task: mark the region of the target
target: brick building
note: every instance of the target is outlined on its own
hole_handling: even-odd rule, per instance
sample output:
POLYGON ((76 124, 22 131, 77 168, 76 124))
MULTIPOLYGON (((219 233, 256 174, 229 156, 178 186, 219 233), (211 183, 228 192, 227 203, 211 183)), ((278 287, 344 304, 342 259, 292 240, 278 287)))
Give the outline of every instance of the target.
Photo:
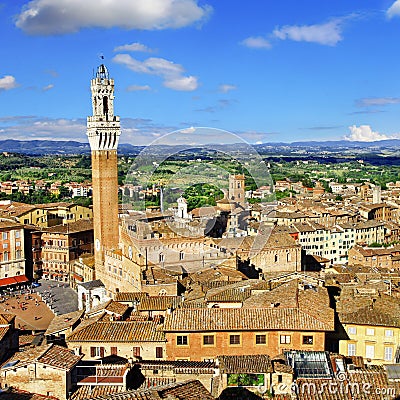
POLYGON ((89 254, 93 253, 93 224, 92 220, 81 220, 68 224, 55 226, 35 232, 33 236, 34 257, 36 271, 39 275, 42 274, 44 278, 49 278, 65 282, 69 282, 72 272, 72 263, 83 254, 89 254))

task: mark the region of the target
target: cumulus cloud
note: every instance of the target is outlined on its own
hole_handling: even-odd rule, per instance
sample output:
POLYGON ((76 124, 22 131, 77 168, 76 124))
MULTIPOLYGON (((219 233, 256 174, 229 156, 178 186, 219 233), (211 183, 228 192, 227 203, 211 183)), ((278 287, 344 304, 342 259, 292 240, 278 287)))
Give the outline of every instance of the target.
POLYGON ((179 28, 205 21, 212 11, 212 7, 208 5, 199 6, 196 0, 120 0, 116 1, 80 0, 32 0, 22 9, 16 20, 16 26, 29 34, 36 35, 42 35, 63 34, 76 32, 83 28, 96 27, 108 28, 117 27, 128 29, 157 30, 171 28, 179 28))
POLYGON ((377 97, 375 98, 364 98, 360 99, 356 102, 357 106, 362 107, 377 106, 381 106, 400 103, 400 98, 390 97, 377 97))
POLYGON ((127 44, 115 47, 114 50, 114 51, 118 52, 119 51, 141 52, 146 52, 150 53, 154 52, 154 50, 141 43, 135 42, 136 43, 127 44))
POLYGON ((148 85, 131 85, 127 87, 127 91, 150 91, 151 89, 152 88, 148 85))
POLYGON ((7 75, 2 78, 0 78, 0 91, 3 90, 8 90, 13 89, 19 86, 17 82, 16 81, 15 77, 14 77, 10 75, 7 75))
POLYGON ((350 132, 349 136, 345 137, 346 140, 352 141, 356 141, 369 142, 382 140, 389 139, 389 137, 385 135, 378 132, 373 131, 371 127, 368 125, 361 125, 358 127, 355 125, 353 125, 349 127, 350 132))
POLYGON ((238 88, 234 85, 228 84, 221 84, 219 87, 219 92, 224 93, 226 93, 233 90, 237 89, 238 88))
POLYGON ((272 46, 270 42, 266 38, 259 36, 255 37, 249 37, 243 40, 241 43, 243 45, 250 48, 261 49, 270 49, 272 46))
POLYGON ((344 20, 343 18, 337 18, 323 24, 307 25, 297 26, 295 25, 291 26, 284 26, 273 31, 273 35, 277 38, 283 40, 289 39, 290 40, 301 42, 301 41, 317 43, 323 45, 335 46, 338 42, 342 40, 342 24, 344 20))
POLYGON ((387 11, 387 16, 390 18, 397 16, 400 16, 400 0, 396 0, 387 11))
POLYGON ((180 64, 176 64, 171 61, 161 58, 152 57, 142 61, 136 59, 127 54, 117 54, 113 59, 113 61, 126 67, 135 72, 159 76, 163 79, 163 85, 168 88, 180 91, 192 91, 198 88, 198 82, 196 77, 192 76, 184 76, 185 69, 180 64))

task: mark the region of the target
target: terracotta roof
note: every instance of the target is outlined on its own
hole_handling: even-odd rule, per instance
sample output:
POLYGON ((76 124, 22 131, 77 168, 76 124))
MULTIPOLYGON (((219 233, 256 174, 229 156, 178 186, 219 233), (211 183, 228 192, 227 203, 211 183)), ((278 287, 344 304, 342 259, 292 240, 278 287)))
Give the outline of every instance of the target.
POLYGON ((58 225, 43 229, 46 232, 50 233, 54 233, 71 234, 81 232, 88 231, 93 229, 93 220, 91 219, 82 219, 77 221, 71 222, 67 224, 58 225))
POLYGON ((6 335, 10 330, 10 327, 8 326, 6 327, 0 327, 0 343, 6 335))
MULTIPOLYGON (((337 310, 339 318, 342 323, 378 326, 383 326, 400 327, 400 305, 397 299, 386 294, 380 292, 379 288, 372 285, 365 287, 358 286, 356 287, 343 287, 341 293, 337 306, 337 310)), ((383 283, 385 290, 387 286, 383 283)))
POLYGON ((218 356, 217 359, 219 363, 220 372, 229 374, 252 373, 269 373, 273 372, 273 370, 270 357, 267 355, 239 355, 235 356, 218 356))
POLYGON ((117 292, 115 296, 115 301, 120 302, 131 302, 140 300, 144 297, 148 296, 148 293, 142 292, 117 292))
POLYGON ((73 326, 83 315, 84 311, 80 310, 69 313, 57 316, 56 315, 50 323, 44 335, 48 335, 56 333, 67 329, 73 326))
POLYGON ((11 388, 6 391, 1 392, 1 400, 59 400, 55 397, 51 396, 47 396, 29 392, 21 390, 15 388, 11 388))
POLYGON ((159 360, 145 360, 134 363, 140 366, 141 370, 164 370, 162 371, 170 370, 174 372, 174 374, 195 374, 193 373, 202 374, 214 374, 216 366, 216 363, 213 361, 181 361, 159 360))
POLYGON ((366 307, 353 312, 344 312, 339 314, 339 319, 341 323, 353 324, 362 325, 381 326, 396 327, 400 328, 400 315, 392 315, 385 313, 378 309, 370 309, 370 307, 366 307))
POLYGON ((148 296, 143 298, 142 298, 140 302, 137 307, 138 311, 164 311, 170 308, 176 309, 182 301, 182 296, 148 296))
POLYGON ((11 323, 15 318, 16 316, 14 314, 8 313, 1 313, 0 316, 0 325, 7 325, 11 323))
POLYGON ((112 394, 120 393, 126 390, 123 386, 119 385, 112 385, 106 384, 108 385, 83 385, 78 387, 78 388, 72 395, 69 399, 72 400, 77 400, 96 399, 102 396, 106 396, 112 394))
POLYGON ((17 352, 4 363, 3 362, 2 369, 13 368, 17 368, 28 364, 38 362, 53 367, 69 371, 75 366, 82 357, 83 356, 78 356, 68 349, 64 347, 52 344, 48 344, 50 345, 38 346, 22 352, 17 352), (18 362, 12 366, 6 367, 7 363, 18 362))
POLYGON ((61 346, 56 345, 52 345, 48 350, 38 357, 37 361, 48 366, 54 367, 67 370, 71 370, 80 360, 82 356, 75 355, 72 351, 61 346))
POLYGON ((233 288, 229 288, 223 291, 213 294, 209 294, 210 290, 206 295, 206 300, 209 302, 242 302, 251 296, 251 289, 233 288))
POLYGON ((112 321, 108 322, 95 322, 81 329, 75 331, 67 337, 67 342, 156 342, 165 341, 164 333, 158 329, 159 325, 152 321, 112 321))
POLYGON ((113 395, 100 396, 96 399, 101 400, 159 400, 163 399, 180 400, 215 400, 199 380, 188 380, 183 382, 168 384, 170 385, 160 386, 148 389, 140 390, 134 390, 123 392, 113 395))
POLYGON ((7 229, 12 228, 19 229, 23 228, 23 225, 14 221, 13 221, 6 219, 1 219, 0 222, 0 229, 7 229))
POLYGON ((330 331, 334 330, 334 320, 332 315, 331 321, 327 322, 321 321, 305 312, 295 308, 282 308, 238 309, 208 308, 206 309, 179 309, 174 311, 166 317, 164 325, 164 331, 188 332, 199 331, 231 331, 254 330, 295 330, 318 331, 330 331))

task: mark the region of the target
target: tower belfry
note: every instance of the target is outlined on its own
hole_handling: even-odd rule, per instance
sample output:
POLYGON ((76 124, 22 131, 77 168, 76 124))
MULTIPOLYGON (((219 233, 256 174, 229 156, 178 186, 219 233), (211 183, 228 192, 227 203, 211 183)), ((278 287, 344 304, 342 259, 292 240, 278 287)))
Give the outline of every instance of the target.
POLYGON ((96 73, 91 82, 92 108, 92 116, 87 117, 87 133, 91 149, 92 169, 93 204, 94 225, 95 257, 96 270, 104 264, 104 250, 117 249, 119 241, 118 218, 118 181, 117 158, 117 150, 120 134, 120 117, 114 115, 114 80, 110 78, 106 66, 102 63, 97 69, 96 73))

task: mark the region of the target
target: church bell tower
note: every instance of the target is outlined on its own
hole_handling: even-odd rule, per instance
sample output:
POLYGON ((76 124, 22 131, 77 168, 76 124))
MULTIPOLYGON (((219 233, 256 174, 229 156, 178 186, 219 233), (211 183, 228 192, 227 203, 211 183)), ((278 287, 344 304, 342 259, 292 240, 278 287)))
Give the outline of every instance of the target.
POLYGON ((91 149, 92 171, 93 203, 95 251, 95 266, 98 271, 104 264, 104 250, 110 250, 117 249, 119 241, 118 218, 118 181, 117 158, 117 150, 120 134, 120 117, 114 115, 114 80, 110 78, 107 67, 103 64, 98 67, 95 75, 91 81, 92 109, 92 116, 87 117, 87 134, 91 149))

